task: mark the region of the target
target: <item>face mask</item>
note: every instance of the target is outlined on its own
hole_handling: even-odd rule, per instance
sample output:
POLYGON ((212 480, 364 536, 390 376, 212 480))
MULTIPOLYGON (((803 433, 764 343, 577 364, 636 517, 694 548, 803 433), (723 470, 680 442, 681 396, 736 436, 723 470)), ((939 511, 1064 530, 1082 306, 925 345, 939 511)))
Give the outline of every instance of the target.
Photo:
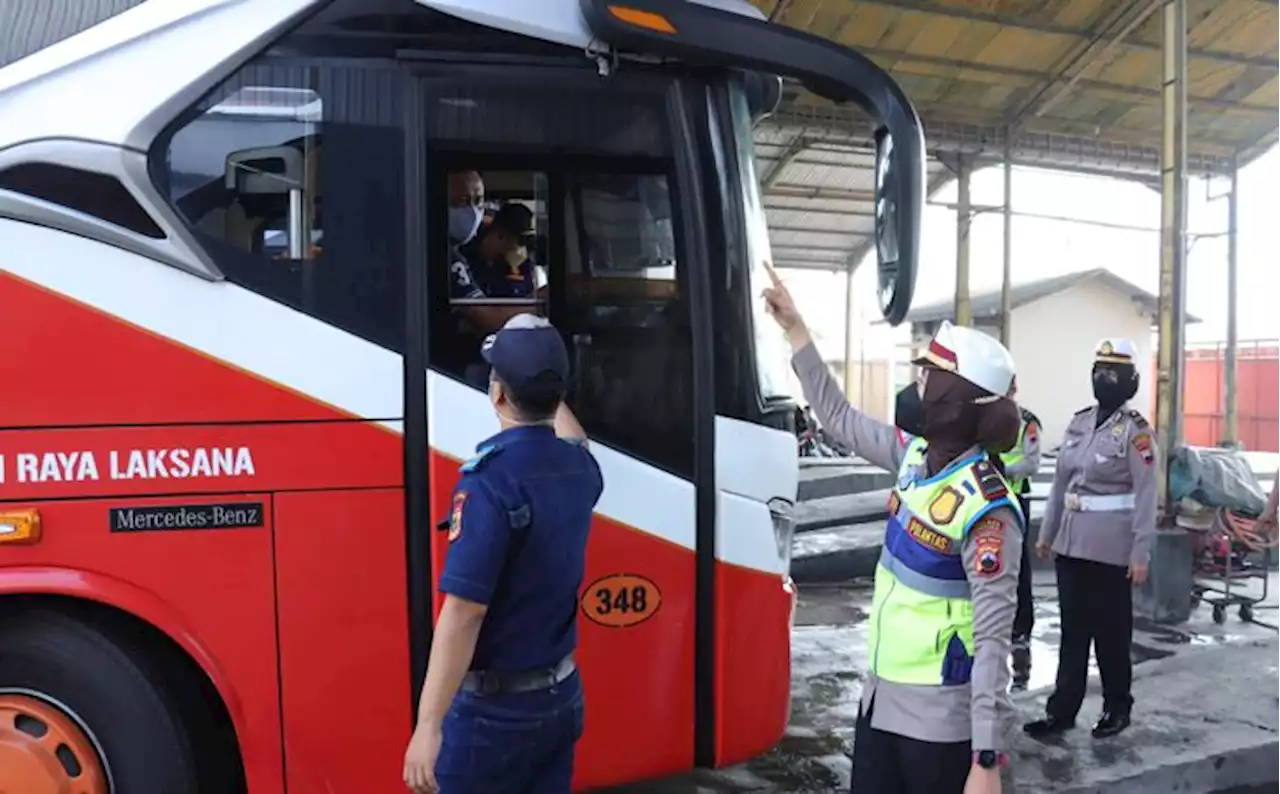
POLYGON ((908 435, 917 436, 924 436, 924 407, 920 397, 919 387, 915 384, 911 384, 898 392, 895 401, 895 425, 908 435))
POLYGON ((1137 378, 1133 375, 1131 370, 1126 372, 1123 368, 1118 367, 1114 369, 1099 368, 1093 372, 1093 392, 1100 409, 1099 414, 1101 418, 1108 416, 1136 394, 1137 386, 1137 378))
POLYGON ((483 214, 479 207, 471 206, 462 206, 449 208, 449 235, 456 243, 467 243, 476 233, 482 220, 483 214))

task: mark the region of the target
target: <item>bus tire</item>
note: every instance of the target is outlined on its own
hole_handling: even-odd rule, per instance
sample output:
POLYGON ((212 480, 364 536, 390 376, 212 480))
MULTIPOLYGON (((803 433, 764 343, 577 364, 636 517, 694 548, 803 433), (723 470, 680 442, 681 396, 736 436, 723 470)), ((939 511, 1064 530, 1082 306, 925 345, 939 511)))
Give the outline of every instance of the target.
MULTIPOLYGON (((96 748, 98 757, 62 763, 67 780, 76 780, 74 769, 82 764, 92 773, 95 759, 108 783, 97 790, 105 792, 145 792, 149 794, 195 794, 198 790, 195 758, 187 731, 165 691, 165 673, 142 648, 95 625, 59 611, 37 608, 0 618, 0 706, 22 715, 40 733, 39 721, 82 730, 66 744, 81 748, 96 748)), ((5 772, 0 769, 0 790, 6 790, 5 772)))

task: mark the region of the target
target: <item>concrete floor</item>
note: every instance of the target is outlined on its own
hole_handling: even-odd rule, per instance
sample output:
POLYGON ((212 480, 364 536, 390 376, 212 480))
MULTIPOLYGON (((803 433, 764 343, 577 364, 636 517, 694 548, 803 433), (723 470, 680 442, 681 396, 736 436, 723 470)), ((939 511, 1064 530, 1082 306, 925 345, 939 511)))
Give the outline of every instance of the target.
MULTIPOLYGON (((871 592, 866 587, 802 587, 792 643, 792 719, 785 738, 775 750, 741 767, 699 773, 665 781, 609 790, 611 794, 659 794, 760 791, 810 793, 848 790, 853 728, 864 672, 866 624, 871 592)), ((1020 791, 1170 791, 1175 789, 1106 785, 1105 780, 1139 773, 1143 764, 1177 766, 1179 753, 1171 749, 1162 761, 1140 745, 1161 746, 1219 741, 1227 753, 1235 740, 1221 723, 1233 721, 1232 711, 1203 715, 1203 722, 1220 725, 1210 736, 1190 735, 1178 716, 1180 703, 1163 711, 1151 702, 1146 725, 1142 700, 1159 701, 1163 692, 1186 691, 1193 701, 1209 676, 1236 657, 1276 661, 1276 632, 1267 626, 1241 622, 1233 610, 1224 625, 1214 625, 1208 607, 1200 607, 1187 625, 1168 627, 1137 621, 1132 652, 1135 663, 1135 727, 1109 748, 1089 745, 1087 725, 1070 741, 1085 742, 1078 748, 1019 745, 1031 787, 1018 786, 1020 791), (1198 669, 1175 661, 1180 655, 1196 662, 1198 669), (1090 788, 1075 788, 1087 780, 1098 783, 1090 788)), ((1038 713, 1056 672, 1059 614, 1051 569, 1035 574, 1036 619, 1029 675, 1014 683, 1016 701, 1025 717, 1038 713)), ((1240 743, 1274 738, 1278 683, 1274 664, 1258 678, 1222 672, 1223 686, 1204 690, 1264 704, 1262 713, 1242 722, 1240 743)), ((1099 708, 1094 699, 1087 701, 1080 720, 1091 721, 1099 708)), ((1275 622, 1275 611, 1258 611, 1257 620, 1275 622)), ((1176 790, 1203 793, 1214 789, 1190 786, 1176 790)), ((1275 783, 1257 790, 1276 791, 1275 783)), ((1276 605, 1274 585, 1269 605, 1276 605)))

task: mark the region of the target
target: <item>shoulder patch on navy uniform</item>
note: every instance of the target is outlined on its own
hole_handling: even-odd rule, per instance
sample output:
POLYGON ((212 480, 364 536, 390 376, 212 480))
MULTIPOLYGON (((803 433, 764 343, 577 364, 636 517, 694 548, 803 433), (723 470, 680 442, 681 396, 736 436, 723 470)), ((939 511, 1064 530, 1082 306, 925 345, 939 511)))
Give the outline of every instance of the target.
POLYGON ((467 490, 459 490, 454 494, 450 516, 448 524, 448 541, 451 543, 457 540, 462 532, 462 519, 463 509, 468 496, 467 490))
POLYGON ((490 444, 479 448, 474 456, 461 465, 460 470, 463 473, 470 473, 478 470, 485 462, 498 454, 502 448, 500 444, 490 444))
POLYGON ((1135 409, 1129 409, 1128 414, 1135 424, 1140 429, 1145 429, 1149 427, 1149 424, 1143 415, 1135 409))
POLYGON ((978 481, 979 489, 985 499, 993 501, 1007 495, 1008 489, 1004 480, 988 459, 984 458, 973 464, 972 471, 978 481))

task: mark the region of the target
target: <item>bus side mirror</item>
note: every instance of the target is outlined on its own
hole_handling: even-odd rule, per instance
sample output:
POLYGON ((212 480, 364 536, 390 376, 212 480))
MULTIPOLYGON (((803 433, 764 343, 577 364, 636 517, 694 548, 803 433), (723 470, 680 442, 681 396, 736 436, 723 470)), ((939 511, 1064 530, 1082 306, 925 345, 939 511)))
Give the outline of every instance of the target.
POLYGON ((226 159, 224 184, 228 190, 244 195, 255 194, 282 195, 302 188, 304 179, 304 154, 293 146, 277 146, 242 150, 230 153, 226 159))
POLYGON ((892 135, 883 126, 875 133, 875 245, 877 256, 877 295, 883 316, 891 326, 903 321, 910 306, 915 284, 915 261, 902 257, 899 237, 903 214, 902 191, 903 166, 899 162, 892 135))

